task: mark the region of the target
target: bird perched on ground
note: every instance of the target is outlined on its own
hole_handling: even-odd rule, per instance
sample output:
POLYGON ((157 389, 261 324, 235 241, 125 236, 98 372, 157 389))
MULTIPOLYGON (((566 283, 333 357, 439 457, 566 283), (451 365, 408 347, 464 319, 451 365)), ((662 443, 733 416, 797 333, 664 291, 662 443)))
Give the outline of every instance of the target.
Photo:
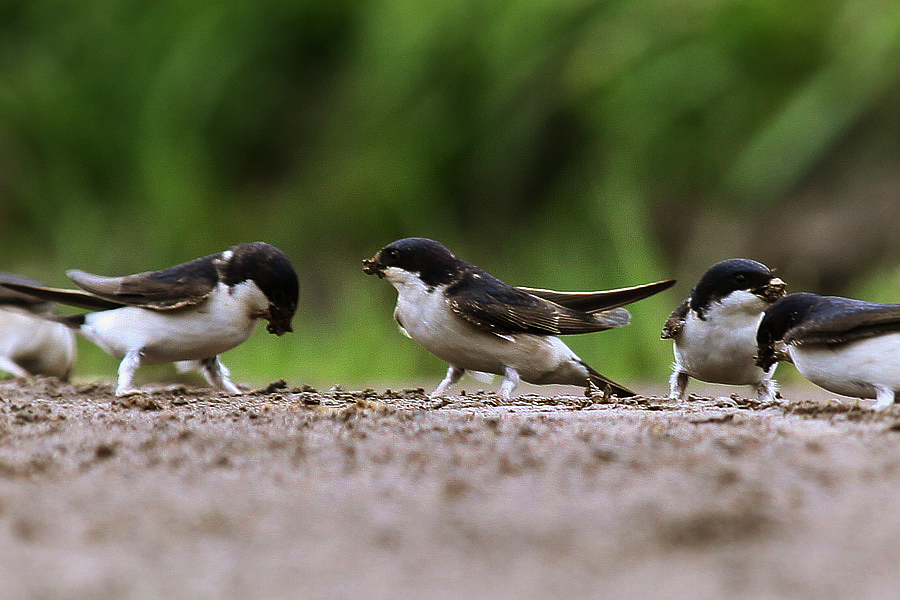
MULTIPOLYGON (((47 320, 42 316, 53 314, 53 303, 35 298, 26 294, 0 287, 0 369, 18 377, 27 377, 31 375, 48 375, 67 379, 77 354, 73 332, 64 325, 47 320)), ((41 286, 39 282, 6 273, 0 273, 0 283, 5 282, 41 286)))
POLYGON ((820 296, 809 293, 795 293, 786 296, 771 306, 766 312, 757 332, 758 352, 757 360, 760 368, 767 369, 778 360, 778 344, 783 341, 787 353, 799 372, 811 382, 831 392, 851 397, 876 399, 873 410, 882 410, 891 406, 900 387, 900 304, 883 304, 833 296, 820 296))
POLYGON ((593 332, 627 325, 631 316, 622 306, 654 294, 675 284, 672 280, 619 290, 595 293, 572 293, 513 287, 459 258, 438 242, 423 238, 406 238, 382 248, 372 259, 364 260, 364 272, 388 279, 398 291, 398 297, 394 315, 403 332, 450 365, 447 374, 431 395, 440 396, 468 370, 503 375, 499 394, 507 399, 521 380, 536 384, 594 385, 619 396, 633 396, 634 392, 608 379, 590 367, 559 339, 559 335, 593 332), (569 308, 562 305, 565 300, 581 308, 569 308))
POLYGON ((103 277, 72 269, 66 275, 83 290, 69 290, 14 283, 2 283, 6 288, 48 300, 96 311, 78 315, 53 317, 77 331, 119 360, 117 396, 133 393, 132 383, 135 370, 143 364, 195 361, 210 384, 229 393, 240 392, 219 358, 220 354, 243 343, 251 335, 260 319, 268 320, 267 332, 279 335, 292 331, 291 321, 297 306, 299 286, 295 270, 285 254, 270 244, 258 242, 238 245, 227 250, 159 271, 118 277, 103 277))
POLYGON ((735 258, 719 262, 707 270, 689 296, 669 317, 661 333, 661 339, 673 339, 675 360, 671 377, 669 397, 674 400, 684 400, 689 377, 711 383, 754 386, 761 401, 771 401, 775 398, 776 386, 772 378, 774 367, 762 369, 756 363, 756 331, 764 312, 771 304, 784 295, 785 285, 768 267, 754 260, 735 258))

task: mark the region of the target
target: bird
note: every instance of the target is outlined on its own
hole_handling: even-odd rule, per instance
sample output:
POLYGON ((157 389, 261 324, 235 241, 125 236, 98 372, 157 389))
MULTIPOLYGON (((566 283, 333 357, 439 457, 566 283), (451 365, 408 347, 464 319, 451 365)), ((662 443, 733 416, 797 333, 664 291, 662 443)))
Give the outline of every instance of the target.
POLYGON ((900 304, 883 304, 836 296, 823 296, 804 292, 787 295, 767 309, 757 332, 758 353, 756 362, 764 369, 785 358, 779 355, 779 344, 784 344, 784 350, 797 369, 806 379, 828 391, 845 396, 877 400, 872 407, 876 412, 889 408, 895 401, 895 393, 900 390, 900 304))
POLYGON ((753 386, 760 400, 770 402, 775 398, 777 387, 773 378, 775 368, 760 369, 756 363, 756 331, 766 309, 785 293, 785 283, 763 264, 754 260, 742 258, 733 258, 717 262, 704 273, 688 298, 670 314, 661 333, 661 339, 674 339, 674 361, 670 384, 669 399, 684 400, 690 378, 710 383, 753 386))
POLYGON ((142 365, 175 362, 182 368, 189 364, 201 370, 210 385, 227 393, 241 393, 218 355, 247 341, 260 319, 266 319, 268 332, 279 336, 292 330, 291 322, 297 306, 299 291, 298 277, 289 259, 281 250, 262 241, 237 245, 226 250, 162 270, 118 277, 105 277, 73 269, 66 274, 82 290, 62 289, 10 282, 0 283, 5 288, 40 298, 93 311, 75 315, 47 317, 67 325, 120 361, 116 391, 118 397, 140 392, 132 386, 135 371, 142 365))
MULTIPOLYGON (((64 380, 68 379, 76 357, 76 346, 73 332, 65 325, 45 319, 43 315, 53 314, 54 304, 10 289, 0 288, 0 370, 5 371, 16 377, 27 377, 35 375, 54 376, 64 380)), ((0 273, 0 282, 6 282, 41 286, 40 282, 9 273, 0 273)))
POLYGON ((425 238, 404 238, 384 247, 373 258, 362 261, 364 273, 388 279, 398 292, 394 316, 403 333, 449 364, 447 374, 430 396, 439 398, 468 371, 502 375, 499 395, 508 399, 521 380, 535 384, 556 384, 592 386, 621 397, 634 396, 634 392, 598 373, 562 342, 558 335, 594 332, 628 325, 631 316, 622 306, 662 291, 676 282, 669 280, 626 289, 601 292, 559 292, 534 288, 516 288, 459 258, 439 242, 425 238), (581 308, 568 308, 560 302, 569 302, 581 308))

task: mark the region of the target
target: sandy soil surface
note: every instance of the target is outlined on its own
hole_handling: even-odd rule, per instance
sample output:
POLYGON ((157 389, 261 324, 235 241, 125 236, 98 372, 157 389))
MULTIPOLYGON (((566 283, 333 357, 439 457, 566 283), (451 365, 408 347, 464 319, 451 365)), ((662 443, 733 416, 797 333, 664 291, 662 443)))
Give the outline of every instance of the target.
POLYGON ((434 401, 418 390, 344 392, 287 387, 282 381, 240 397, 178 387, 116 401, 110 385, 73 385, 41 379, 0 382, 0 598, 80 599, 125 598, 307 599, 374 598, 897 598, 900 590, 900 407, 879 415, 856 403, 790 401, 767 405, 738 397, 694 398, 680 405, 651 397, 604 404, 598 397, 525 395, 507 402, 488 394, 470 394, 434 401))

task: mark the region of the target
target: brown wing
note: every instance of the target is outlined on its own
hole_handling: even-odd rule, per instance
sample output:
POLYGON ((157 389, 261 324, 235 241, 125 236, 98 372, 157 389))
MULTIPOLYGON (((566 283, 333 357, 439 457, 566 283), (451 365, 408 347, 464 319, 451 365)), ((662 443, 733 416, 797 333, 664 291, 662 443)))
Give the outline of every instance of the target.
POLYGON ((661 339, 677 339, 683 328, 684 323, 687 316, 690 304, 690 298, 688 298, 678 307, 671 313, 667 320, 661 333, 661 339))
MULTIPOLYGON (((0 306, 15 306, 31 312, 38 313, 49 312, 52 308, 52 302, 37 297, 32 294, 6 287, 0 287, 0 306)), ((15 274, 0 272, 0 286, 7 284, 16 284, 33 287, 43 287, 41 283, 15 274)))
POLYGON ((118 304, 160 310, 168 310, 200 304, 208 297, 219 281, 215 263, 219 255, 212 255, 159 271, 142 273, 120 277, 105 277, 74 270, 66 272, 73 282, 91 294, 104 300, 118 304))
POLYGON ((624 306, 635 302, 667 289, 676 283, 676 280, 673 279, 636 286, 611 290, 579 292, 570 292, 518 286, 519 290, 571 309, 587 312, 597 312, 624 306))
POLYGON ((18 283, 2 282, 0 286, 18 292, 46 301, 59 303, 90 310, 103 310, 119 308, 125 305, 99 298, 90 293, 79 290, 71 290, 18 283))
POLYGON ((628 388, 623 386, 604 376, 586 364, 582 363, 587 369, 589 373, 589 381, 601 391, 605 391, 608 386, 611 393, 619 397, 632 397, 637 394, 628 388))
POLYGON ((803 323, 788 330, 783 338, 785 343, 799 345, 828 344, 838 344, 894 332, 900 332, 900 304, 857 303, 855 307, 818 318, 813 317, 806 319, 803 323))
POLYGON ((481 272, 463 280, 447 290, 453 312, 480 328, 500 335, 519 333, 528 333, 542 335, 558 335, 594 332, 627 325, 631 315, 623 308, 596 314, 573 310, 543 299, 507 285, 486 273, 481 272))

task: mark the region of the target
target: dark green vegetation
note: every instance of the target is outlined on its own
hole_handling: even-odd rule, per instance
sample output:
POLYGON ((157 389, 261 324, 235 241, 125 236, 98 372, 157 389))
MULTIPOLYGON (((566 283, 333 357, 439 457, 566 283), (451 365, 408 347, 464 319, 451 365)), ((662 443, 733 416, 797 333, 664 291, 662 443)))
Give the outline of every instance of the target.
MULTIPOLYGON (((679 276, 677 291, 636 305, 630 328, 571 340, 576 350, 610 377, 664 377, 670 346, 656 339, 662 322, 706 266, 729 255, 749 255, 777 268, 792 288, 897 301, 900 284, 874 285, 896 278, 900 135, 900 5, 878 0, 571 2, 548 1, 261 1, 6 0, 0 8, 0 268, 62 284, 68 266, 109 275, 160 268, 246 241, 265 240, 286 250, 301 273, 301 305, 294 336, 276 339, 262 333, 224 358, 240 381, 284 377, 316 383, 436 378, 444 365, 396 333, 390 314, 393 290, 361 274, 359 261, 393 239, 414 235, 433 237, 509 283, 572 289, 614 287, 679 276)), ((114 373, 114 362, 85 344, 76 375, 114 373)))

